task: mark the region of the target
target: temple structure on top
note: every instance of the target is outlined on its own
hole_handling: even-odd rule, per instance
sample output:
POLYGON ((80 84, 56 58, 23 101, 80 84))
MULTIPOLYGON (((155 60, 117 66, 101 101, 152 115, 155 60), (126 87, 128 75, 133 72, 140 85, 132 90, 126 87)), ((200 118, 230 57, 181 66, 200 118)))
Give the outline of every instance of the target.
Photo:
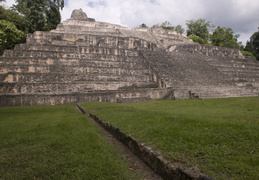
POLYGON ((72 12, 71 18, 58 25, 56 29, 46 32, 38 31, 32 34, 28 34, 26 44, 17 44, 13 50, 6 50, 0 58, 0 106, 47 105, 74 103, 86 101, 125 102, 146 101, 160 99, 177 99, 198 98, 202 99, 232 97, 258 96, 259 90, 259 64, 256 60, 243 56, 239 50, 201 45, 194 43, 184 35, 176 32, 158 27, 148 28, 135 28, 131 30, 119 25, 96 21, 80 9, 72 12))

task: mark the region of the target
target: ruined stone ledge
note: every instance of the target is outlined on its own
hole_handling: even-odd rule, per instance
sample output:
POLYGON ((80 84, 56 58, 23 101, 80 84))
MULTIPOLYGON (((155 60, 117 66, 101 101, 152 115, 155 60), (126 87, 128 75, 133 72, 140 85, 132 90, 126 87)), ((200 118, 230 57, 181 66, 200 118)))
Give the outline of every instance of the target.
POLYGON ((107 50, 105 51, 112 50, 127 51, 135 51, 134 49, 130 49, 127 47, 122 47, 110 44, 104 44, 101 46, 97 44, 98 45, 80 44, 80 46, 79 46, 75 44, 69 44, 63 45, 65 44, 60 45, 56 44, 41 43, 38 43, 34 44, 17 44, 14 49, 14 51, 40 51, 45 52, 43 51, 54 52, 60 52, 73 53, 79 51, 79 52, 83 51, 85 52, 101 50, 107 50))
POLYGON ((17 106, 23 106, 44 105, 70 104, 82 102, 90 102, 94 101, 105 102, 118 102, 118 98, 129 97, 141 97, 138 99, 145 98, 149 98, 153 100, 162 99, 167 96, 172 91, 170 89, 148 88, 140 88, 142 89, 122 90, 108 90, 88 92, 84 93, 74 92, 67 92, 53 93, 49 92, 41 93, 19 93, 15 94, 7 93, 0 93, 0 107, 17 106))
POLYGON ((151 147, 147 146, 143 143, 138 142, 135 138, 130 135, 128 135, 123 132, 118 128, 109 123, 107 123, 103 121, 95 115, 89 112, 86 112, 81 106, 77 105, 78 107, 81 111, 82 112, 90 117, 100 124, 100 125, 124 144, 135 154, 140 158, 158 174, 165 179, 184 180, 213 180, 213 178, 207 176, 201 173, 199 169, 196 167, 185 168, 182 164, 175 162, 177 163, 172 163, 167 160, 158 152, 153 150, 151 147))
POLYGON ((143 72, 139 71, 139 72, 135 71, 136 75, 132 75, 130 72, 126 73, 121 73, 112 72, 108 74, 107 72, 93 72, 90 74, 87 73, 83 74, 84 73, 76 74, 71 74, 63 72, 64 73, 14 73, 0 74, 0 79, 2 82, 19 83, 23 83, 34 82, 39 83, 50 82, 48 83, 55 82, 61 82, 65 83, 78 82, 76 81, 88 83, 89 82, 96 82, 96 84, 100 83, 119 82, 149 82, 150 80, 150 76, 149 78, 148 72, 143 71, 143 72))
POLYGON ((180 51, 184 52, 199 53, 208 56, 213 56, 228 57, 236 59, 245 59, 245 58, 241 52, 240 51, 240 50, 229 48, 220 47, 216 46, 210 46, 198 44, 183 44, 185 45, 172 46, 167 49, 170 51, 180 51))
POLYGON ((150 83, 154 84, 151 82, 138 82, 142 84, 143 85, 139 88, 129 88, 125 89, 125 87, 127 87, 132 86, 132 82, 118 82, 113 81, 107 82, 85 81, 80 81, 76 82, 72 82, 68 83, 60 82, 47 82, 39 83, 35 82, 15 83, 0 83, 0 93, 13 93, 11 94, 20 93, 44 93, 51 92, 55 93, 62 92, 79 92, 83 93, 97 91, 103 90, 104 91, 111 90, 113 91, 122 88, 122 91, 124 88, 124 91, 128 90, 146 88, 154 88, 154 86, 150 87, 150 83))
POLYGON ((98 69, 103 70, 110 69, 111 72, 116 71, 127 71, 129 72, 134 70, 139 71, 144 69, 145 71, 146 67, 144 65, 136 63, 124 61, 119 62, 101 61, 85 61, 77 62, 73 61, 67 62, 60 62, 49 64, 48 65, 46 61, 41 61, 41 63, 40 64, 36 63, 32 64, 31 62, 23 63, 22 63, 18 65, 11 62, 3 64, 2 65, 0 61, 0 73, 17 72, 48 72, 57 72, 59 71, 70 72, 70 71, 75 73, 80 72, 90 72, 95 70, 98 69))
MULTIPOLYGON (((43 51, 37 50, 17 51, 12 51, 12 53, 4 53, 2 57, 10 58, 14 57, 23 58, 25 57, 32 58, 74 58, 78 59, 89 58, 93 57, 93 55, 99 55, 103 56, 108 55, 120 56, 137 57, 138 55, 138 51, 134 51, 118 49, 112 49, 104 48, 106 49, 95 48, 97 49, 93 49, 85 51, 81 49, 81 52, 77 51, 72 53, 59 52, 53 51, 43 51)), ((10 51, 6 51, 4 52, 8 52, 10 51)))
POLYGON ((51 59, 47 57, 35 58, 34 60, 32 57, 28 57, 8 58, 0 58, 0 65, 15 65, 19 66, 26 65, 68 65, 74 66, 75 65, 83 65, 103 63, 110 64, 117 63, 126 64, 130 63, 136 65, 140 64, 139 63, 135 61, 140 58, 138 57, 133 56, 129 57, 122 56, 108 55, 100 55, 96 56, 94 55, 91 55, 87 56, 81 56, 79 59, 75 58, 68 58, 70 57, 55 59, 53 58, 51 59))
POLYGON ((72 77, 76 77, 75 79, 91 77, 108 77, 112 75, 113 76, 120 76, 122 77, 117 77, 118 79, 128 77, 126 76, 131 77, 135 76, 135 77, 148 75, 149 73, 148 69, 133 67, 134 68, 118 67, 113 68, 111 67, 100 67, 96 66, 88 67, 83 67, 55 66, 36 66, 38 67, 32 66, 25 66, 15 67, 10 65, 9 67, 7 66, 1 66, 0 64, 0 77, 2 73, 3 74, 7 77, 10 73, 14 76, 25 77, 29 78, 29 76, 33 77, 46 76, 51 77, 55 77, 72 76, 70 77, 65 77, 64 79, 65 81, 65 78, 71 79, 72 77))

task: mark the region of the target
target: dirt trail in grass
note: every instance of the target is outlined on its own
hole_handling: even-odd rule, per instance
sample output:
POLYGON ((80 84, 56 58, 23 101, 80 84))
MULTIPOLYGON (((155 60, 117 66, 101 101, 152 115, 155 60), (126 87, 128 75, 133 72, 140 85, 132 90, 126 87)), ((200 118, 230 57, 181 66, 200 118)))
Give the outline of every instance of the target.
MULTIPOLYGON (((97 129, 99 129, 102 135, 106 138, 109 143, 115 146, 118 151, 128 162, 130 166, 129 169, 130 170, 136 173, 142 178, 145 180, 164 180, 157 174, 148 166, 139 158, 133 153, 123 144, 119 141, 112 135, 103 128, 95 121, 93 119, 86 115, 91 121, 97 129)), ((77 108, 80 113, 82 113, 82 112, 77 108)))

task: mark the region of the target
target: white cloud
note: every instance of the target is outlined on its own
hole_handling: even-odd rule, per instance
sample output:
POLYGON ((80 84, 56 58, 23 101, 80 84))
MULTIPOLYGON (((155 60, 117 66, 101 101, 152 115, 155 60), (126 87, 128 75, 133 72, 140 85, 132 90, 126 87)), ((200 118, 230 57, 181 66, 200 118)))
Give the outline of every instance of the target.
POLYGON ((7 8, 12 6, 15 2, 15 0, 6 0, 6 2, 4 2, 0 3, 0 5, 2 5, 7 8))
MULTIPOLYGON (((102 21, 126 26, 130 28, 138 26, 143 23, 145 23, 149 26, 166 21, 170 21, 174 25, 182 24, 184 27, 186 20, 202 18, 212 22, 213 24, 231 28, 237 33, 241 35, 240 38, 244 44, 252 34, 256 31, 259 24, 259 4, 258 0, 184 0, 110 0, 66 0, 64 9, 61 13, 63 21, 69 18, 73 10, 81 8, 86 12, 89 17, 94 18, 98 21, 102 21)), ((10 5, 15 1, 13 0, 7 0, 6 4, 10 5)))

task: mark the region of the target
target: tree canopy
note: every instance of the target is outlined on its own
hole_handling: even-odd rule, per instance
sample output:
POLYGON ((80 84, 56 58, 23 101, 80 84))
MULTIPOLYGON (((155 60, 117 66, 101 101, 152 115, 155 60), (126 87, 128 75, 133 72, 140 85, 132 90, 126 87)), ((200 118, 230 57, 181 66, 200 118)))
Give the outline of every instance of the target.
POLYGON ((255 59, 259 60, 259 32, 255 32, 250 38, 250 41, 247 41, 246 45, 245 50, 252 53, 257 58, 255 59))
POLYGON ((4 7, 0 6, 0 46, 0 54, 2 54, 4 49, 8 49, 13 48, 15 44, 23 42, 25 42, 28 26, 27 27, 26 19, 22 16, 20 15, 16 12, 12 10, 6 9, 4 7))
POLYGON ((64 0, 16 0, 17 4, 13 6, 13 9, 20 13, 21 14, 25 17, 29 25, 28 30, 29 34, 39 30, 42 31, 47 31, 52 29, 56 27, 60 22, 61 18, 60 11, 64 6, 64 0))
POLYGON ((0 20, 0 53, 2 53, 4 49, 8 49, 13 48, 13 46, 17 43, 21 42, 25 37, 25 35, 23 31, 17 29, 15 25, 11 22, 4 20, 0 20))
POLYGON ((183 34, 185 30, 181 25, 177 25, 175 28, 175 31, 180 34, 183 34))
POLYGON ((227 28, 218 26, 213 32, 211 36, 210 35, 210 40, 212 44, 216 46, 232 48, 237 48, 237 50, 240 46, 237 39, 239 36, 238 34, 234 34, 233 30, 231 28, 227 28))
POLYGON ((195 35, 203 39, 207 42, 209 39, 209 32, 212 27, 214 27, 214 25, 210 22, 200 18, 201 19, 193 20, 195 19, 191 20, 187 20, 186 22, 187 28, 187 36, 194 34, 195 35))
POLYGON ((17 28, 18 29, 24 32, 27 32, 28 27, 28 23, 26 21, 25 17, 20 15, 16 12, 12 10, 8 9, 6 9, 2 6, 0 6, 0 18, 1 20, 5 20, 13 23, 17 28))
MULTIPOLYGON (((0 50, 0 55, 4 49, 9 49, 13 47, 17 43, 21 43, 25 41, 26 35, 28 33, 32 33, 36 31, 48 31, 55 28, 60 22, 61 18, 60 11, 64 6, 64 0, 15 0, 16 4, 10 9, 6 9, 2 6, 0 6, 0 41, 1 45, 0 50)), ((1 3, 4 0, 0 0, 1 3)))
POLYGON ((145 28, 149 28, 148 27, 145 23, 141 23, 143 24, 139 25, 139 27, 145 28))

